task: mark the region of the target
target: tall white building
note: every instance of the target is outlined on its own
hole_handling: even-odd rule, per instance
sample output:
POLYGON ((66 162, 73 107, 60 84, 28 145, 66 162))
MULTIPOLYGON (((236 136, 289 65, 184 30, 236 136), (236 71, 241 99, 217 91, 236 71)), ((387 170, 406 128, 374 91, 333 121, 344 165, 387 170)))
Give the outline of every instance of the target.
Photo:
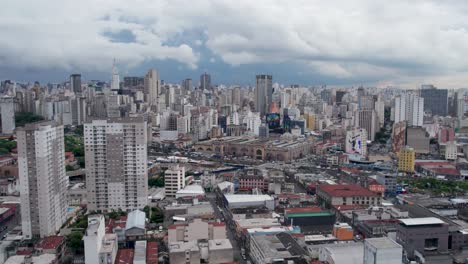
POLYGON ((88 192, 87 196, 88 202, 88 210, 93 211, 108 211, 121 209, 125 211, 140 209, 147 205, 148 190, 147 179, 147 124, 142 117, 127 117, 125 118, 110 118, 106 120, 95 120, 85 123, 84 129, 85 156, 87 172, 86 183, 88 192))
POLYGON ((247 130, 258 136, 259 134, 259 129, 261 125, 261 121, 260 114, 259 112, 252 113, 254 112, 248 111, 248 113, 244 116, 243 121, 242 123, 247 125, 246 126, 247 130))
POLYGON ((402 246, 391 239, 387 237, 381 237, 379 238, 369 238, 365 240, 364 247, 364 264, 376 264, 374 263, 383 264, 401 264, 403 251, 402 246))
POLYGON ((63 126, 58 126, 53 122, 40 122, 38 123, 32 123, 17 129, 18 151, 18 166, 19 170, 21 202, 21 218, 23 234, 27 240, 36 237, 43 237, 55 234, 60 228, 66 220, 67 209, 66 196, 68 181, 65 170, 64 135, 63 126))
POLYGON ((375 136, 378 128, 378 120, 377 115, 375 110, 359 110, 355 112, 355 127, 358 128, 362 128, 366 130, 367 132, 368 140, 373 141, 375 140, 375 136))
POLYGON ((367 154, 367 139, 368 137, 366 129, 356 129, 349 131, 347 131, 346 136, 345 149, 346 153, 355 154, 359 154, 366 158, 367 154))
POLYGON ((159 102, 159 94, 161 93, 160 89, 160 79, 159 74, 156 70, 152 69, 150 69, 147 73, 144 80, 144 92, 146 96, 146 100, 149 105, 152 106, 157 106, 159 102))
POLYGON ((92 215, 88 217, 88 226, 85 233, 83 237, 84 242, 85 258, 85 263, 114 263, 117 255, 118 243, 116 234, 105 234, 105 219, 103 215, 92 215))
POLYGON ((15 123, 14 102, 14 98, 5 96, 0 99, 1 122, 2 128, 2 134, 13 134, 15 127, 15 123))
POLYGON ((395 123, 403 121, 407 121, 409 126, 423 126, 424 106, 424 98, 418 96, 413 94, 404 94, 406 95, 396 96, 394 104, 394 119, 395 123))
POLYGON ((169 168, 169 169, 165 171, 165 193, 167 197, 175 197, 177 191, 182 190, 185 186, 185 169, 183 166, 175 165, 169 168))

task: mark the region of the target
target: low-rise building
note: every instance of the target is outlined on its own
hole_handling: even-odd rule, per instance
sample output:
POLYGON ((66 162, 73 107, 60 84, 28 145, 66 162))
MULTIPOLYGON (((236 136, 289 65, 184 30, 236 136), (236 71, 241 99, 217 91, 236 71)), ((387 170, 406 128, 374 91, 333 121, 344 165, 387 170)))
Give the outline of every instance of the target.
POLYGON ((116 258, 118 245, 117 236, 114 234, 105 234, 105 220, 103 215, 93 215, 88 217, 88 226, 86 230, 85 234, 83 238, 84 242, 85 258, 85 263, 114 263, 116 258))
POLYGON ((138 240, 143 239, 145 238, 145 234, 146 228, 145 230, 146 217, 145 213, 139 210, 134 210, 136 211, 133 211, 128 214, 126 223, 125 228, 125 236, 127 240, 134 241, 138 240))
POLYGON ((358 185, 352 185, 338 184, 334 185, 322 184, 317 186, 317 190, 316 190, 318 198, 321 203, 329 208, 333 206, 346 205, 379 205, 381 202, 381 197, 375 193, 365 188, 358 185))
POLYGON ((404 172, 414 172, 415 168, 415 151, 413 148, 409 147, 404 147, 406 148, 401 149, 398 155, 398 170, 404 172))
POLYGON ((292 261, 301 259, 307 255, 307 253, 297 242, 290 234, 284 233, 280 233, 273 235, 267 235, 269 234, 252 236, 250 240, 250 244, 249 253, 251 258, 254 263, 258 264, 287 263, 288 261, 292 261))
POLYGON ((402 246, 391 239, 387 237, 382 237, 380 238, 369 238, 365 240, 364 245, 364 264, 373 264, 377 263, 394 264, 402 264, 402 246))
POLYGON ((198 240, 202 239, 206 240, 219 239, 226 239, 226 227, 224 223, 216 222, 210 222, 204 221, 200 219, 194 219, 191 222, 183 224, 175 224, 168 227, 168 242, 187 241, 198 240))
POLYGON ((252 195, 236 194, 224 195, 224 204, 229 208, 238 208, 255 207, 259 207, 264 206, 269 209, 274 211, 275 206, 275 202, 274 198, 268 195, 252 195))
POLYGON ((446 252, 448 248, 449 237, 448 224, 438 218, 432 217, 426 217, 422 218, 417 218, 399 219, 400 222, 397 226, 396 242, 402 246, 409 258, 415 257, 416 251, 422 254, 433 251, 446 252))

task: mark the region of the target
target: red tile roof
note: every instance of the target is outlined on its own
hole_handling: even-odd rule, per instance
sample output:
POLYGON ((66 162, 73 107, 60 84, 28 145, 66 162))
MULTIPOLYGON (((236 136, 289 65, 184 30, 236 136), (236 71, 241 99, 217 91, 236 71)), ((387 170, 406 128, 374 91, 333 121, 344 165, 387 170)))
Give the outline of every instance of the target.
POLYGON ((352 210, 363 209, 367 208, 367 207, 363 205, 359 205, 355 204, 357 205, 337 205, 333 206, 336 210, 343 211, 352 210))
POLYGON ((215 222, 211 223, 213 226, 225 226, 225 223, 221 222, 215 222))
POLYGON ((146 263, 149 264, 158 264, 158 246, 157 242, 148 242, 147 245, 147 250, 146 263))
POLYGON ((33 252, 33 250, 28 248, 29 249, 19 249, 16 251, 16 255, 31 255, 33 252))
POLYGON ((65 242, 65 237, 63 236, 48 236, 50 237, 45 237, 39 241, 39 242, 36 246, 37 249, 47 250, 56 249, 65 242))
POLYGON ((317 187, 322 191, 333 197, 343 197, 364 196, 375 197, 378 195, 373 192, 365 188, 358 185, 347 185, 343 184, 333 185, 322 184, 317 187))
POLYGON ((323 210, 320 207, 316 206, 312 206, 308 207, 299 207, 289 208, 285 209, 285 214, 290 213, 295 213, 312 212, 320 212, 323 210))
POLYGON ((116 257, 115 264, 133 264, 134 252, 134 250, 132 249, 119 249, 116 257))

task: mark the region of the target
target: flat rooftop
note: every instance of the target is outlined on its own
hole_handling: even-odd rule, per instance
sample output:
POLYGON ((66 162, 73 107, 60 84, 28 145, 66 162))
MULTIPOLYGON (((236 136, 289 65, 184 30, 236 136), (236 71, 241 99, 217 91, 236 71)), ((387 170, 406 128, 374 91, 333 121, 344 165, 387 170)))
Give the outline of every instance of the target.
POLYGON ((405 225, 408 226, 427 225, 435 225, 446 224, 446 223, 438 218, 434 217, 426 217, 422 218, 416 218, 400 219, 400 222, 405 225))
POLYGON ((393 248, 402 248, 402 246, 391 239, 387 237, 380 237, 376 238, 369 238, 365 240, 365 243, 369 244, 376 248, 380 249, 393 248))

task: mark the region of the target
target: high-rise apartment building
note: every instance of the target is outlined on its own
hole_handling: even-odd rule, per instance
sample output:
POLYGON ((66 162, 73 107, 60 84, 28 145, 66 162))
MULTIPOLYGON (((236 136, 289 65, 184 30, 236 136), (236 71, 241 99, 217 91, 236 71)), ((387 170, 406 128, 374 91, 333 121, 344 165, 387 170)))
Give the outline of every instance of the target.
POLYGON ((75 94, 79 94, 82 93, 81 80, 81 74, 73 74, 71 75, 70 76, 70 85, 71 89, 75 94))
POLYGON ((422 85, 420 92, 420 96, 424 99, 424 110, 429 111, 434 115, 442 116, 446 116, 448 111, 448 89, 438 89, 432 85, 422 85))
POLYGON ((376 111, 374 110, 359 110, 355 112, 355 127, 358 128, 362 128, 366 130, 367 132, 368 140, 373 141, 375 140, 375 135, 379 126, 379 123, 376 111))
POLYGON ((414 172, 415 166, 415 151, 413 148, 409 147, 404 147, 406 148, 401 149, 398 155, 398 169, 399 171, 408 172, 414 172))
POLYGON ((64 134, 63 126, 59 126, 52 122, 41 122, 37 123, 32 123, 17 129, 18 151, 18 165, 20 182, 22 231, 26 239, 30 239, 34 237, 43 237, 55 234, 61 227, 66 220, 67 209, 66 196, 68 181, 65 171, 64 134))
POLYGON ((272 96, 273 92, 272 83, 272 75, 257 75, 256 78, 255 101, 255 111, 260 112, 261 116, 265 115, 268 112, 270 104, 272 103, 272 96))
POLYGON ((408 93, 400 96, 397 96, 394 101, 394 119, 395 123, 400 123, 398 122, 406 121, 409 126, 423 126, 424 106, 424 98, 417 95, 408 93))
POLYGON ((147 179, 147 124, 142 117, 128 117, 124 118, 111 118, 104 120, 92 120, 84 124, 84 133, 85 155, 87 174, 86 180, 88 205, 88 210, 93 211, 108 211, 121 209, 125 211, 140 209, 147 205, 147 194, 148 190, 147 179))
POLYGON ((200 77, 200 89, 203 90, 210 89, 211 87, 211 76, 209 74, 205 73, 203 73, 200 77))
POLYGON ((157 106, 159 101, 159 96, 161 92, 160 81, 159 73, 155 70, 154 69, 150 69, 147 73, 144 80, 144 91, 146 98, 147 103, 151 106, 157 106))
POLYGON ((15 125, 15 112, 14 108, 15 102, 15 98, 6 96, 1 98, 0 99, 1 123, 2 129, 2 134, 12 134, 14 133, 15 125))
POLYGON ((175 165, 176 166, 172 166, 167 170, 165 171, 165 175, 164 179, 165 181, 165 193, 167 197, 175 197, 177 191, 182 190, 185 186, 185 169, 183 166, 175 165))

